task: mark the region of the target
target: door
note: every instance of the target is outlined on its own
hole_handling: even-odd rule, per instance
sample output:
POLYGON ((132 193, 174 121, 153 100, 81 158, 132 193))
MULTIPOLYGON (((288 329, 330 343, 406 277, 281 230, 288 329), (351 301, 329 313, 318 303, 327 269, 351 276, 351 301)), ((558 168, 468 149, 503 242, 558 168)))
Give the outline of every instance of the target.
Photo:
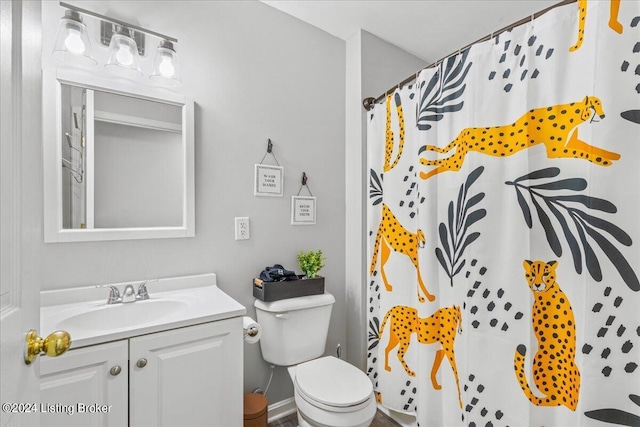
POLYGON ((30 245, 41 242, 41 225, 33 223, 34 214, 26 208, 31 206, 32 200, 25 202, 30 194, 41 194, 40 170, 28 171, 25 165, 33 167, 40 164, 41 153, 40 136, 41 85, 40 70, 41 66, 40 3, 11 0, 1 0, 0 5, 0 148, 0 235, 1 239, 0 262, 0 375, 0 403, 5 404, 16 404, 8 407, 3 406, 0 412, 0 427, 18 425, 22 426, 39 425, 39 414, 33 412, 39 400, 39 362, 27 366, 23 358, 26 331, 39 328, 39 268, 27 261, 30 245))
POLYGON ((241 427, 243 423, 243 358, 242 317, 228 319, 130 339, 130 427, 151 426, 163 427, 174 426, 187 427, 192 426, 241 427))
POLYGON ((45 358, 41 360, 40 391, 41 402, 40 409, 42 426, 53 427, 117 427, 126 426, 128 422, 128 340, 119 341, 72 350, 57 358, 45 358))

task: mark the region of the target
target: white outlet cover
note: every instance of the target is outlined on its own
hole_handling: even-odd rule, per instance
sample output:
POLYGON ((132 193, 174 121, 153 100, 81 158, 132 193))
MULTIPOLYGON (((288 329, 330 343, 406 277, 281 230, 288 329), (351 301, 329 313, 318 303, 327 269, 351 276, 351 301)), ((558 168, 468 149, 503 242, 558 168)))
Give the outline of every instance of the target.
POLYGON ((250 238, 249 217, 235 217, 235 240, 246 240, 250 238))

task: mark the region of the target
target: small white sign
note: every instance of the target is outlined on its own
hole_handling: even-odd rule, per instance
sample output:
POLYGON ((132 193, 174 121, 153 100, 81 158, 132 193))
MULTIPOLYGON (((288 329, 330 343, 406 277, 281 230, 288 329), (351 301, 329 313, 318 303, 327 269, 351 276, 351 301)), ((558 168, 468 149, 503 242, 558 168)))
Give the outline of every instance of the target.
POLYGON ((291 225, 312 225, 316 224, 316 197, 308 196, 292 196, 291 225))
POLYGON ((254 174, 254 195, 258 196, 283 197, 283 168, 278 166, 273 166, 256 164, 254 174))

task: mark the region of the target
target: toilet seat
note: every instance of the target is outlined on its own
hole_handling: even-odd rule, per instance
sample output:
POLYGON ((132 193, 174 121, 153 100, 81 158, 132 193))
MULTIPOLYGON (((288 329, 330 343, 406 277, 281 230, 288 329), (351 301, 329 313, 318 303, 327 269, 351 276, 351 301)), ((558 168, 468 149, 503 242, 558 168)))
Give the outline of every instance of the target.
POLYGON ((357 411, 362 407, 367 406, 373 395, 373 387, 368 377, 361 371, 352 365, 346 362, 331 356, 327 356, 296 365, 294 385, 300 396, 313 405, 321 408, 337 412, 357 411))

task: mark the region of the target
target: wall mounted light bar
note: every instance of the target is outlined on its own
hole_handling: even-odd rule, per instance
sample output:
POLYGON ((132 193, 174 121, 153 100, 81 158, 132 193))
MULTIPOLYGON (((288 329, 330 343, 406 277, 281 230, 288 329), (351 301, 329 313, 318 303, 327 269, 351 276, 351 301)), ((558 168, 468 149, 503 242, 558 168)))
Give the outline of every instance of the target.
POLYGON ((142 76, 139 56, 145 56, 145 34, 161 39, 155 58, 153 71, 149 77, 154 81, 167 86, 175 87, 181 84, 180 69, 175 49, 177 39, 154 31, 66 3, 60 2, 60 6, 67 9, 60 23, 54 49, 54 54, 63 59, 88 65, 98 64, 94 57, 90 39, 88 35, 87 28, 82 19, 82 15, 88 15, 100 19, 100 42, 109 47, 109 55, 105 67, 128 77, 138 77, 142 76))
POLYGON ((136 25, 130 24, 120 20, 112 18, 66 3, 60 2, 60 6, 73 11, 83 14, 92 16, 100 19, 106 21, 137 31, 152 35, 156 37, 176 43, 179 41, 175 38, 150 30, 146 29, 136 25))

